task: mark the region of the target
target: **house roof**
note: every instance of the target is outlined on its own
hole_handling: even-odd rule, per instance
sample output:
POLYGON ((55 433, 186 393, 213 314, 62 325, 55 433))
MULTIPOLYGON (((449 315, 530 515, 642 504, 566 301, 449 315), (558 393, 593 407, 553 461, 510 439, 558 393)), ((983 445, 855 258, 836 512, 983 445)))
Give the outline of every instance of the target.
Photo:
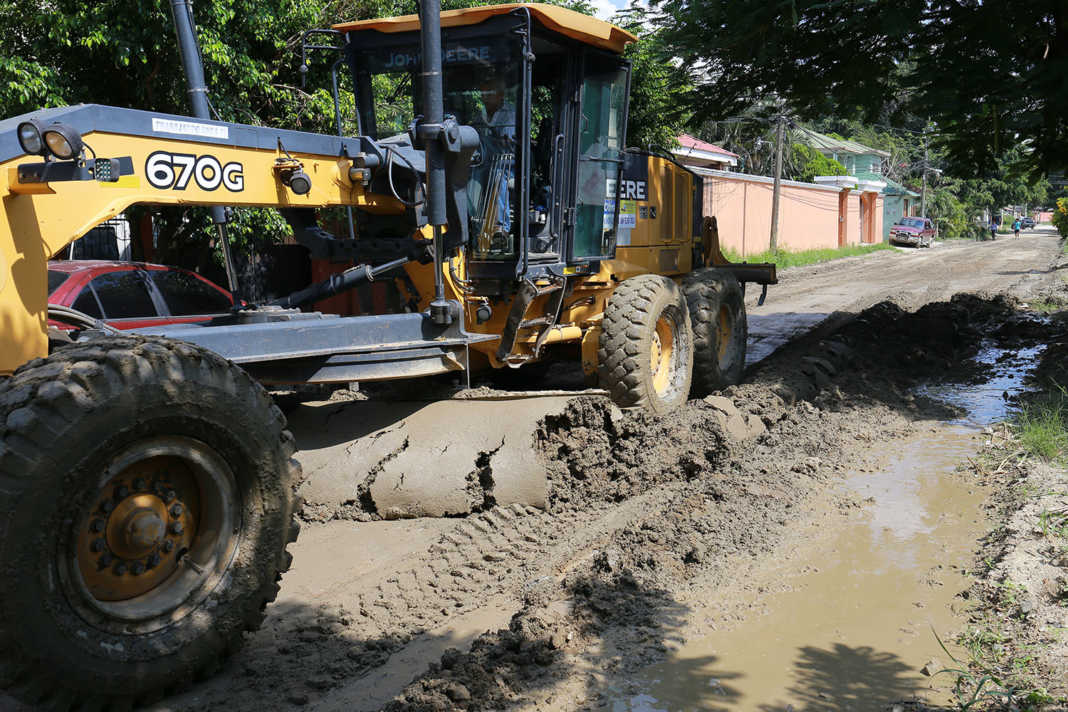
POLYGON ((849 140, 836 138, 806 129, 801 133, 801 141, 821 152, 844 154, 854 154, 859 155, 870 154, 888 158, 890 153, 849 140))
POLYGON ((887 186, 883 192, 890 195, 903 195, 911 197, 920 197, 920 194, 910 190, 903 185, 884 176, 880 176, 880 180, 886 182, 887 186))
POLYGON ((718 154, 728 158, 738 159, 739 155, 715 145, 701 140, 686 134, 680 134, 677 138, 682 150, 676 150, 675 153, 683 155, 691 151, 699 151, 709 153, 718 154), (689 149, 690 151, 684 150, 689 149))

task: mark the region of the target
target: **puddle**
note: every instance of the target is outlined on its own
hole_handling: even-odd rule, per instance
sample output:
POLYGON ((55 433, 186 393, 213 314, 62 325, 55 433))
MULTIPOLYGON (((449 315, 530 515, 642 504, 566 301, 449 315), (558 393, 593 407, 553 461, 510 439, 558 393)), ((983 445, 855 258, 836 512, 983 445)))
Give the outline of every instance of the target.
MULTIPOLYGON (((969 564, 973 542, 982 531, 982 491, 969 491, 958 477, 950 476, 958 462, 978 449, 973 429, 958 426, 909 441, 902 457, 879 473, 851 475, 844 486, 861 498, 872 498, 863 513, 830 535, 820 538, 789 563, 789 570, 806 573, 768 582, 786 590, 760 596, 758 613, 731 630, 716 631, 686 643, 668 662, 649 669, 634 688, 641 693, 613 699, 612 712, 647 712, 693 710, 883 710, 887 703, 919 695, 940 699, 920 670, 933 657, 949 663, 930 630, 951 631, 960 626, 950 609, 956 594, 968 584, 956 567, 969 564)), ((949 683, 948 676, 933 678, 939 688, 949 683)))
POLYGON ((649 668, 610 698, 612 712, 680 712, 690 710, 758 710, 762 712, 883 711, 892 702, 920 697, 937 704, 950 702, 951 675, 927 677, 920 671, 932 659, 951 664, 931 630, 947 638, 965 624, 952 610, 956 595, 969 584, 960 571, 970 564, 975 540, 986 531, 983 509, 984 492, 953 473, 959 463, 979 450, 978 429, 1009 416, 1015 397, 1025 391, 1024 378, 1044 347, 1007 351, 990 345, 975 360, 990 367, 988 380, 979 384, 948 383, 925 386, 915 392, 956 407, 965 415, 928 433, 885 445, 892 462, 878 472, 850 474, 840 486, 866 503, 863 509, 840 524, 831 519, 798 534, 793 555, 779 570, 762 572, 746 591, 725 592, 725 599, 743 604, 742 621, 732 616, 739 608, 713 601, 703 602, 704 630, 687 629, 688 641, 664 663, 649 668))
POLYGON ((982 383, 963 386, 958 383, 946 383, 920 386, 915 392, 960 409, 966 414, 952 422, 983 427, 1007 417, 1011 410, 1015 398, 1028 390, 1023 381, 1025 373, 1032 368, 1046 347, 1042 345, 1011 351, 992 346, 984 347, 973 361, 992 367, 989 379, 982 383))

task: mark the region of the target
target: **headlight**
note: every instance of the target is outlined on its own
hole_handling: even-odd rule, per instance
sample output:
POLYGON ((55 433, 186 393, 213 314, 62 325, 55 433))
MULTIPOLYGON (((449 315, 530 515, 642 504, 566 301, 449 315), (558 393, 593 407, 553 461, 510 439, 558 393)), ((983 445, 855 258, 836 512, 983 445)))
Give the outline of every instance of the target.
POLYGON ((17 135, 20 146, 25 153, 35 155, 45 155, 47 152, 41 133, 42 126, 39 121, 33 119, 20 123, 17 128, 17 135))
POLYGON ((81 153, 83 146, 82 138, 78 131, 68 125, 60 123, 55 123, 45 128, 42 134, 45 143, 53 155, 61 160, 71 160, 81 153))

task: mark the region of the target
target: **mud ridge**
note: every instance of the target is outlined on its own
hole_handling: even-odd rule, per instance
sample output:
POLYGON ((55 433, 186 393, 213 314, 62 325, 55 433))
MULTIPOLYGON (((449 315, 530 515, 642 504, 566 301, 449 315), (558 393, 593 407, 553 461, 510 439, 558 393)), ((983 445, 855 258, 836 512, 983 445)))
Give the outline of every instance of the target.
POLYGON ((674 644, 671 622, 685 613, 684 593, 697 578, 704 586, 729 579, 732 561, 766 554, 777 546, 788 519, 802 515, 813 493, 826 487, 863 453, 863 443, 911 433, 915 419, 953 416, 952 409, 911 393, 920 382, 980 379, 984 366, 973 359, 987 339, 1015 316, 1011 300, 960 295, 909 314, 890 302, 874 306, 832 333, 787 348, 754 373, 751 381, 662 418, 618 410, 603 400, 574 401, 561 415, 546 418, 537 434, 537 447, 550 469, 552 515, 642 500, 640 512, 603 531, 597 540, 575 548, 548 580, 529 590, 508 628, 484 634, 466 652, 450 651, 388 706, 389 710, 497 709, 516 704, 525 709, 575 709, 603 702, 605 690, 627 679, 627 673, 658 659, 674 644))

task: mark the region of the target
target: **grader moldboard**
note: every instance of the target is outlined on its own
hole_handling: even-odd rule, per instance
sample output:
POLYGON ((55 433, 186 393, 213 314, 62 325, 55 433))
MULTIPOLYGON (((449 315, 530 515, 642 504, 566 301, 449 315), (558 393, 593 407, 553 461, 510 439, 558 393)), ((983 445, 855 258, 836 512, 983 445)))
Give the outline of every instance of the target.
POLYGON ((360 129, 356 137, 320 135, 211 120, 188 2, 171 0, 195 118, 86 104, 43 110, 0 122, 0 339, 0 685, 22 700, 52 708, 127 708, 175 690, 213 669, 259 624, 291 559, 285 549, 296 537, 298 467, 284 418, 261 384, 370 381, 526 365, 549 358, 576 357, 620 405, 663 412, 742 377, 747 330, 741 283, 775 283, 774 265, 729 265, 719 251, 714 219, 703 219, 700 178, 668 157, 624 148, 631 69, 620 53, 633 36, 606 23, 554 6, 521 3, 442 12, 436 3, 423 3, 418 16, 348 23, 329 29, 352 72, 360 129), (225 206, 270 206, 281 210, 313 257, 348 260, 358 266, 270 303, 245 306, 207 324, 172 326, 119 335, 89 315, 47 305, 47 260, 87 230, 134 204, 211 206, 226 248, 225 206), (416 306, 407 313, 344 317, 299 309, 370 279, 393 280, 416 306), (350 207, 352 233, 337 237, 318 226, 316 208, 350 207), (76 324, 72 338, 49 330, 49 318, 76 324))

